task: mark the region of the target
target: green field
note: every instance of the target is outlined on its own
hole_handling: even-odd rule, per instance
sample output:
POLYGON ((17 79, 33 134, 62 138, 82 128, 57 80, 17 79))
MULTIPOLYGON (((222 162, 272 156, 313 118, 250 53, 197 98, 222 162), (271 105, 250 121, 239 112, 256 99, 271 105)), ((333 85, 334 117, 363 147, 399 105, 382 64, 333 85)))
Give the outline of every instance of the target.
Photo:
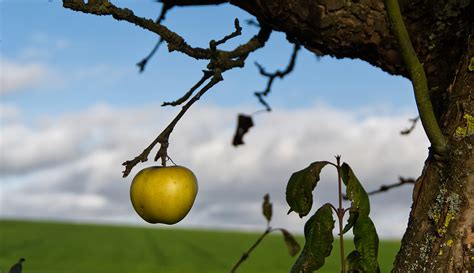
MULTIPOLYGON (((0 221, 0 271, 4 273, 21 257, 26 258, 23 273, 149 273, 165 272, 170 273, 216 273, 228 272, 241 255, 258 237, 258 233, 246 233, 174 229, 147 228, 124 226, 115 226, 17 221, 0 221)), ((242 265, 237 272, 248 273, 273 272, 271 273, 288 272, 294 259, 288 256, 282 237, 279 234, 268 236, 242 265)), ((386 241, 381 243, 379 258, 382 272, 388 272, 400 243, 386 241)), ((339 272, 338 255, 333 255, 319 272, 334 273, 339 272)), ((336 246, 332 252, 338 252, 336 246)), ((298 237, 301 243, 304 238, 298 237)))

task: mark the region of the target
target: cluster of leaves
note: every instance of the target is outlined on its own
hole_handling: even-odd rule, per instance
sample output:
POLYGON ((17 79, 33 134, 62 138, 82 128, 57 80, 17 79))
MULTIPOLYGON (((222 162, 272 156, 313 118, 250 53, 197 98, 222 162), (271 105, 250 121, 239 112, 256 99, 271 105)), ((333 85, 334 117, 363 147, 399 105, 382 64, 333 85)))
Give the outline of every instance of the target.
MULTIPOLYGON (((343 273, 350 272, 365 272, 370 273, 379 272, 379 266, 377 261, 378 247, 378 236, 374 225, 369 216, 370 212, 370 207, 368 195, 350 167, 347 163, 339 164, 339 157, 337 165, 327 161, 320 161, 312 163, 306 168, 292 174, 288 183, 286 191, 286 198, 290 208, 290 212, 294 211, 301 217, 308 215, 312 208, 313 200, 313 192, 319 181, 321 170, 329 164, 337 168, 339 178, 343 181, 346 188, 346 196, 351 202, 350 208, 344 210, 340 206, 338 210, 330 203, 323 204, 307 221, 304 228, 305 242, 303 250, 291 270, 292 273, 306 272, 312 272, 322 267, 325 262, 325 258, 330 256, 334 239, 333 237, 334 223, 333 212, 337 214, 340 224, 345 212, 349 210, 349 218, 344 228, 339 230, 341 240, 343 234, 352 229, 354 237, 355 250, 350 253, 341 264, 343 273)), ((343 244, 341 244, 341 253, 343 250, 343 244)), ((342 198, 341 191, 338 198, 342 198)))

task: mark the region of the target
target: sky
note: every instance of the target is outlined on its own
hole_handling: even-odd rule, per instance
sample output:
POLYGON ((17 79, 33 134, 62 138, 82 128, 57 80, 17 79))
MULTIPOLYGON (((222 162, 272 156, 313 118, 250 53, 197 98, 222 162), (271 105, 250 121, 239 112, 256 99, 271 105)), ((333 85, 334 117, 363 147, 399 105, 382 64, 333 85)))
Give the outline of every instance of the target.
MULTIPOLYGON (((152 161, 136 166, 128 178, 121 178, 121 163, 138 155, 170 121, 179 109, 160 106, 162 102, 178 99, 201 77, 207 62, 197 61, 177 52, 169 53, 165 47, 160 48, 143 73, 138 73, 137 62, 147 55, 158 39, 156 35, 125 22, 118 22, 110 17, 89 15, 64 9, 59 0, 1 0, 0 8, 0 218, 43 219, 146 225, 133 210, 129 198, 129 188, 132 177, 142 168, 158 164, 152 161)), ((274 32, 265 47, 250 55, 243 69, 236 68, 223 74, 224 81, 205 94, 188 112, 171 135, 169 152, 174 161, 193 170, 199 180, 199 192, 194 207, 178 227, 260 230, 265 228, 265 220, 261 214, 262 196, 268 192, 274 205, 273 226, 301 232, 305 221, 294 214, 287 215, 288 207, 285 200, 285 186, 291 174, 318 160, 333 160, 339 153, 351 166, 368 191, 398 181, 398 176, 418 177, 427 154, 428 142, 420 125, 409 136, 401 136, 398 132, 410 126, 409 119, 417 115, 411 84, 405 79, 390 75, 362 61, 319 57, 304 49, 298 56, 294 72, 282 80, 276 80, 268 100, 274 111, 253 116, 255 125, 245 137, 245 145, 235 148, 231 143, 238 113, 248 114, 263 109, 252 93, 263 90, 267 81, 260 76, 254 62, 259 62, 269 71, 285 68, 293 48, 282 33, 274 32)), ((232 32, 234 18, 239 18, 244 33, 221 48, 230 49, 247 40, 259 30, 245 23, 252 16, 228 4, 212 7, 189 7, 170 10, 163 24, 181 35, 193 46, 206 47, 210 39, 218 39, 232 32)), ((411 200, 411 185, 371 197, 372 215, 381 238, 400 238, 406 227, 411 200)), ((335 170, 323 169, 322 179, 315 192, 315 208, 327 202, 338 203, 335 170)), ((160 4, 144 0, 111 1, 118 6, 131 8, 139 17, 156 18, 160 11, 160 4)))

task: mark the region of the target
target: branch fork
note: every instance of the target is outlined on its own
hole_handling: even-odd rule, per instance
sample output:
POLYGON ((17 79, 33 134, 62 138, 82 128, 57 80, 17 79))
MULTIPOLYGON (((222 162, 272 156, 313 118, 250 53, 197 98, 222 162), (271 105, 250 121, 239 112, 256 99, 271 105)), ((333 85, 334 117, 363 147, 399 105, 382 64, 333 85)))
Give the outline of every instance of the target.
MULTIPOLYGON (((242 30, 237 18, 233 21, 235 30, 230 34, 218 40, 211 40, 209 44, 209 48, 202 48, 189 46, 183 37, 160 24, 164 17, 166 12, 172 5, 164 7, 157 21, 136 16, 131 10, 117 7, 106 0, 89 0, 87 4, 82 0, 63 0, 63 6, 73 10, 96 15, 110 15, 119 20, 123 20, 134 24, 155 33, 160 36, 160 41, 167 41, 169 52, 177 51, 185 54, 195 59, 207 59, 209 62, 202 78, 186 93, 178 100, 171 102, 164 102, 162 106, 170 105, 177 106, 186 102, 179 113, 148 147, 139 155, 133 159, 127 161, 122 164, 126 168, 123 172, 123 177, 126 177, 137 164, 148 160, 148 156, 152 149, 159 143, 160 147, 155 157, 155 161, 161 159, 161 163, 164 167, 168 158, 169 137, 175 126, 181 118, 193 103, 200 99, 201 96, 219 82, 223 80, 222 73, 236 67, 243 67, 245 64, 245 60, 250 53, 264 46, 271 33, 271 28, 265 24, 261 24, 259 33, 253 37, 246 43, 238 46, 231 51, 219 50, 218 46, 227 42, 227 41, 240 35, 242 30), (194 92, 201 87, 201 89, 193 96, 194 92), (207 82, 203 87, 200 86, 207 82)), ((147 61, 154 52, 152 52, 146 59, 138 64, 142 71, 147 61)))

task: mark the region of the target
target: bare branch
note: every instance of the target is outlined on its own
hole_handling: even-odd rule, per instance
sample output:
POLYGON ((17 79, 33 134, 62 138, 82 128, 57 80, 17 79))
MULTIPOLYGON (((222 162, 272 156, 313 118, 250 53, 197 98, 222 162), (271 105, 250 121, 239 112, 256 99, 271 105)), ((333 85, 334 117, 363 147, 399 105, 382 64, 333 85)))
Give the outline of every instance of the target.
MULTIPOLYGON (((387 185, 381 185, 379 189, 374 191, 368 192, 368 195, 372 195, 388 191, 388 190, 402 186, 408 184, 415 184, 416 182, 416 180, 412 178, 407 178, 399 177, 399 182, 387 185)), ((344 195, 343 198, 346 200, 348 200, 347 196, 344 195)))
POLYGON ((229 2, 229 0, 159 0, 156 2, 161 2, 165 4, 167 4, 171 6, 190 6, 209 5, 217 5, 229 2))
POLYGON ((265 107, 267 111, 271 111, 271 107, 269 105, 264 99, 271 91, 271 89, 274 79, 278 77, 281 79, 293 71, 296 60, 296 56, 301 46, 297 43, 294 44, 293 52, 291 56, 290 61, 287 66, 283 71, 279 70, 272 73, 267 72, 259 63, 255 63, 259 70, 260 74, 268 78, 267 84, 265 90, 258 92, 254 93, 257 98, 261 104, 265 107))
POLYGON ((411 119, 408 120, 412 123, 410 127, 400 132, 401 135, 407 135, 411 133, 416 126, 417 123, 419 119, 419 115, 418 117, 411 119))
POLYGON ((167 152, 169 136, 177 123, 193 103, 200 99, 202 95, 219 82, 223 80, 222 73, 236 67, 243 67, 248 54, 264 46, 271 33, 271 27, 261 23, 260 31, 246 43, 238 46, 234 50, 226 51, 217 49, 217 46, 241 34, 241 28, 237 19, 234 21, 235 31, 221 39, 217 41, 211 39, 209 49, 199 48, 195 48, 188 45, 182 37, 159 23, 164 17, 167 9, 174 5, 171 3, 166 5, 157 21, 157 22, 136 16, 131 10, 124 8, 118 8, 108 1, 102 0, 89 1, 86 5, 83 0, 63 0, 63 6, 73 10, 98 15, 112 15, 115 19, 128 21, 153 32, 161 36, 161 39, 167 42, 169 51, 176 50, 196 59, 209 59, 207 67, 210 71, 204 72, 204 76, 181 98, 174 102, 165 103, 162 105, 178 105, 187 102, 178 114, 171 122, 145 150, 139 155, 134 158, 123 163, 125 169, 122 177, 126 177, 137 163, 148 161, 148 155, 155 146, 160 142, 160 148, 154 160, 160 159, 165 167, 168 156, 167 152), (209 78, 211 79, 198 93, 188 101, 189 97, 209 78))
POLYGON ((187 44, 181 36, 162 25, 151 20, 136 16, 130 9, 124 8, 119 8, 107 1, 90 1, 86 4, 81 0, 63 0, 63 6, 72 10, 98 15, 112 15, 117 20, 124 20, 146 29, 159 35, 168 43, 168 47, 170 51, 176 50, 196 59, 210 59, 211 51, 208 49, 198 48, 194 48, 187 44))
POLYGON ((240 35, 241 35, 242 28, 240 27, 239 20, 236 18, 234 21, 234 23, 235 31, 232 33, 226 36, 220 40, 216 41, 212 40, 210 43, 210 48, 215 50, 218 45, 223 44, 227 41, 231 39, 240 35))
POLYGON ((270 232, 275 231, 270 227, 268 227, 256 241, 247 251, 243 253, 241 257, 233 267, 230 272, 230 273, 234 273, 243 262, 248 258, 250 254, 261 242, 270 232))
MULTIPOLYGON (((163 38, 168 44, 169 51, 178 51, 196 59, 208 59, 215 58, 215 55, 219 55, 223 59, 230 61, 232 59, 245 57, 250 53, 263 46, 268 39, 271 32, 271 28, 265 25, 261 24, 261 28, 258 34, 253 37, 246 43, 237 47, 233 50, 229 51, 206 49, 197 47, 193 47, 187 44, 183 37, 164 26, 151 20, 136 16, 131 9, 123 8, 119 8, 107 1, 102 0, 90 1, 86 4, 81 0, 63 0, 63 6, 72 10, 97 15, 111 15, 117 20, 123 20, 134 24, 157 34, 163 38)), ((237 67, 230 64, 229 67, 237 67)))
MULTIPOLYGON (((137 65, 139 67, 139 71, 141 74, 144 70, 146 65, 156 52, 164 40, 160 36, 160 38, 151 51, 147 56, 140 61, 137 65)), ((156 22, 160 24, 165 18, 167 12, 172 6, 167 5, 169 4, 164 3, 162 7, 162 9, 159 16, 156 21, 156 22)))
POLYGON ((248 19, 245 21, 249 26, 253 26, 260 27, 260 24, 256 21, 253 19, 248 19))
POLYGON ((139 73, 142 73, 145 69, 145 67, 150 59, 151 59, 156 52, 162 43, 164 39, 160 38, 148 55, 139 62, 138 61, 137 65, 139 68, 139 73))
POLYGON ((162 102, 164 103, 160 106, 175 106, 179 105, 183 103, 187 100, 189 99, 196 89, 200 87, 203 83, 213 75, 212 71, 204 70, 203 71, 204 75, 203 76, 186 94, 177 100, 172 102, 162 102))
POLYGON ((377 193, 385 192, 393 188, 399 187, 404 185, 407 184, 415 184, 416 180, 412 178, 407 178, 399 177, 399 182, 397 183, 387 185, 383 185, 377 190, 373 190, 375 191, 368 192, 368 195, 379 194, 377 193))
POLYGON ((162 159, 162 165, 165 166, 166 164, 166 160, 168 157, 167 153, 167 149, 169 145, 169 137, 175 126, 182 117, 190 107, 193 103, 200 99, 200 97, 212 87, 219 82, 223 80, 222 76, 220 72, 215 72, 214 75, 208 84, 203 87, 200 91, 185 104, 181 110, 177 115, 170 123, 158 136, 140 155, 131 160, 127 161, 122 164, 126 168, 123 172, 123 177, 127 177, 133 167, 139 163, 147 161, 149 153, 159 142, 161 146, 155 158, 155 161, 162 159))

